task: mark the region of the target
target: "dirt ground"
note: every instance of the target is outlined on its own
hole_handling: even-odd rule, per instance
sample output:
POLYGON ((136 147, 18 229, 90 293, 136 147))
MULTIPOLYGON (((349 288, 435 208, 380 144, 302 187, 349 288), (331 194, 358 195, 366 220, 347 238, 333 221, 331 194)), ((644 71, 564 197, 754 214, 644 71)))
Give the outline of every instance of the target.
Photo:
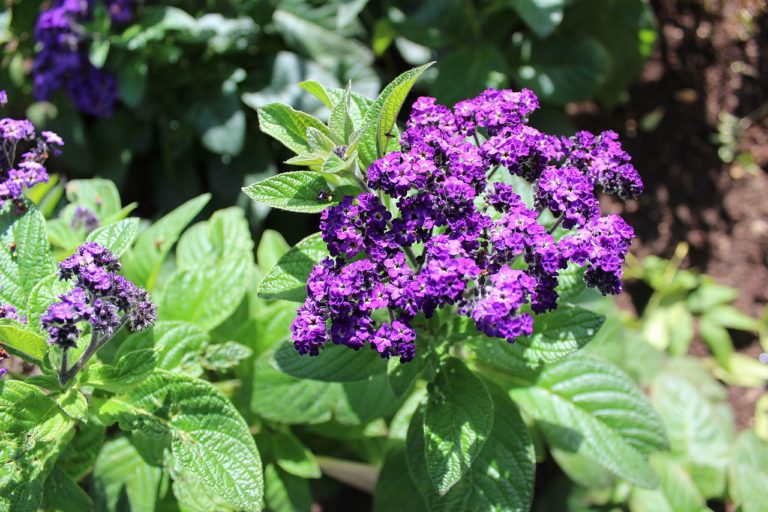
MULTIPOLYGON (((597 130, 601 124, 618 130, 646 183, 647 193, 635 204, 611 206, 622 211, 638 233, 639 241, 633 249, 637 255, 654 254, 670 257, 680 241, 691 246, 687 263, 704 270, 722 283, 741 290, 736 306, 753 315, 763 315, 768 301, 768 118, 768 3, 764 0, 651 0, 659 22, 659 40, 655 53, 647 63, 639 81, 630 91, 630 102, 608 113, 593 105, 579 106, 572 112, 578 125, 597 130)), ((732 388, 730 392, 740 428, 750 426, 760 391, 732 388)), ((755 337, 739 340, 740 350, 755 357, 761 352, 755 337)))

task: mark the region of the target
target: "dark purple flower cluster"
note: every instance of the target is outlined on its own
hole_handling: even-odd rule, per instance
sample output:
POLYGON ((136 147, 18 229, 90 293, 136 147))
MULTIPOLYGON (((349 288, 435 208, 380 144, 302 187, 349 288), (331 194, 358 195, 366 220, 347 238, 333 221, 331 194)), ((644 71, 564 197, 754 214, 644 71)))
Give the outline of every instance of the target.
MULTIPOLYGON (((5 360, 9 358, 8 354, 2 346, 0 346, 0 363, 5 360)), ((2 378, 7 372, 7 368, 0 368, 0 378, 2 378)))
POLYGON ((489 90, 474 99, 463 101, 451 110, 426 97, 417 99, 400 141, 401 149, 383 156, 367 169, 367 190, 356 197, 347 196, 336 206, 326 208, 321 217, 321 234, 331 255, 315 267, 308 279, 307 298, 292 326, 293 341, 299 353, 317 355, 329 341, 356 349, 369 345, 384 357, 398 356, 403 363, 414 358, 416 334, 412 323, 419 314, 429 318, 440 308, 450 307, 474 320, 480 332, 512 342, 519 337, 533 334, 533 314, 556 309, 559 272, 571 262, 586 267, 585 282, 605 294, 621 291, 621 267, 635 233, 618 215, 601 217, 597 195, 604 192, 628 199, 642 192, 642 183, 612 131, 596 136, 582 132, 569 139, 548 135, 526 125, 528 117, 539 105, 536 97, 529 89, 520 92, 489 90), (527 204, 510 184, 514 175, 528 182, 533 191, 533 204, 527 204))
MULTIPOLYGON (((35 59, 32 69, 35 95, 42 100, 48 100, 55 91, 65 89, 77 108, 86 113, 101 117, 111 116, 118 94, 116 80, 112 75, 94 66, 88 59, 89 44, 84 24, 92 19, 95 1, 91 0, 55 0, 48 9, 41 13, 37 20, 34 34, 41 47, 35 59)), ((105 0, 105 5, 113 24, 125 24, 133 18, 134 0, 105 0)))
MULTIPOLYGON (((22 198, 24 189, 49 180, 49 176, 44 165, 51 153, 56 155, 60 153, 60 147, 64 145, 62 139, 54 133, 49 131, 42 131, 38 137, 34 125, 26 119, 1 118, 0 123, 0 208, 4 207, 6 203, 14 203, 19 209, 23 208, 22 198)), ((0 105, 5 105, 7 101, 6 91, 0 91, 0 105)))
POLYGON ((116 273, 121 267, 119 260, 107 249, 95 242, 85 242, 73 255, 59 263, 59 279, 74 281, 75 288, 59 296, 59 302, 53 303, 41 318, 41 323, 49 335, 49 342, 66 349, 74 347, 82 334, 80 325, 83 321, 91 324, 93 337, 108 338, 126 323, 131 331, 143 330, 154 324, 157 317, 156 307, 150 300, 148 292, 116 273))
POLYGON ((81 206, 77 206, 74 211, 70 224, 71 229, 79 229, 84 228, 87 233, 89 233, 99 227, 100 222, 94 211, 87 207, 81 206))

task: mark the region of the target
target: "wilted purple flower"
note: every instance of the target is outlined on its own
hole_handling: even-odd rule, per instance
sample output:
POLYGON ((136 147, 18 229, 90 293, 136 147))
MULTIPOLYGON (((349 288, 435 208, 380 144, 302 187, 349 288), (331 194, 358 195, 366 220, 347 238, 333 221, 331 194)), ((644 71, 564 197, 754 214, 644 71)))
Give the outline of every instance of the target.
POLYGON ((583 131, 568 140, 543 133, 525 124, 539 103, 532 91, 500 91, 489 89, 478 97, 458 103, 452 111, 425 96, 416 100, 400 141, 401 148, 378 159, 365 171, 369 189, 355 197, 347 196, 323 212, 319 229, 331 255, 315 266, 307 282, 307 297, 290 329, 297 351, 316 356, 329 341, 358 349, 368 344, 384 358, 398 356, 403 363, 415 356, 416 334, 412 323, 431 316, 440 308, 451 307, 474 320, 480 332, 512 342, 520 336, 532 335, 533 315, 557 308, 559 271, 572 262, 587 266, 585 281, 605 293, 620 292, 621 266, 634 234, 629 226, 616 216, 601 217, 596 194, 602 191, 629 198, 643 190, 640 181, 612 131, 595 137, 583 131), (534 191, 534 204, 526 204, 510 183, 511 174, 525 179, 534 191), (555 225, 544 225, 545 209, 556 218, 555 225))
POLYGON ((156 306, 151 302, 147 291, 135 285, 116 272, 120 270, 120 262, 109 250, 95 242, 86 242, 77 249, 73 255, 59 263, 59 277, 63 280, 73 280, 76 285, 73 289, 59 297, 60 301, 52 304, 41 318, 42 326, 48 331, 50 343, 66 348, 74 347, 83 332, 80 326, 84 322, 89 322, 95 336, 110 337, 126 322, 131 331, 138 331, 146 329, 154 323, 157 317, 156 306))

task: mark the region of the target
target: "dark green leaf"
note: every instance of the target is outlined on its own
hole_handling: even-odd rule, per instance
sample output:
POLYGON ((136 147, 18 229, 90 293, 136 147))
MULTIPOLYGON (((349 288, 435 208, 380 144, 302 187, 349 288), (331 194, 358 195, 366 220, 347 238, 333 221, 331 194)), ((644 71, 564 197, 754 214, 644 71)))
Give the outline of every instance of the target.
POLYGON ((302 213, 317 213, 334 204, 335 201, 330 200, 331 195, 325 179, 317 173, 306 171, 297 171, 278 174, 242 189, 253 200, 275 208, 302 213))
POLYGON ((303 302, 306 296, 306 281, 313 267, 328 254, 326 246, 319 233, 308 236, 299 242, 279 260, 278 264, 266 274, 259 285, 258 292, 259 296, 266 299, 276 299, 289 300, 295 302, 303 302))
POLYGON ((274 357, 274 364, 276 368, 285 373, 301 379, 308 379, 332 382, 340 382, 364 380, 371 376, 382 374, 386 371, 386 362, 374 350, 355 351, 341 345, 329 345, 321 351, 320 355, 315 357, 299 354, 291 342, 285 342, 277 348, 274 357))

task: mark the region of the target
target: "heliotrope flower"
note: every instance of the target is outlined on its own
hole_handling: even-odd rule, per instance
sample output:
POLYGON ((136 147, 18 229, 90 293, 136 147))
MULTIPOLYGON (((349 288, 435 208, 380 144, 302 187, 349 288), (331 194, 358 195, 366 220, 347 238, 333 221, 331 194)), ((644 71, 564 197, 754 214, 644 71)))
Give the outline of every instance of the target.
POLYGON ((52 303, 41 318, 41 324, 48 333, 50 343, 65 349, 75 347, 78 340, 83 333, 83 325, 86 321, 91 327, 93 337, 110 337, 126 323, 131 331, 144 330, 153 324, 157 318, 156 307, 150 300, 148 292, 132 283, 117 273, 121 267, 119 260, 106 248, 94 242, 86 242, 78 248, 73 255, 59 263, 59 279, 73 282, 74 286, 71 290, 59 296, 59 302, 52 303))
MULTIPOLYGON (((49 131, 44 131, 37 135, 34 125, 26 119, 1 118, 0 123, 0 209, 8 203, 14 203, 19 209, 23 209, 22 196, 25 188, 29 188, 40 182, 48 182, 49 176, 44 165, 50 154, 58 155, 63 142, 59 136, 49 131)), ((5 91, 0 91, 0 104, 7 103, 7 96, 5 91)))
MULTIPOLYGON (((86 113, 101 117, 111 116, 118 96, 117 82, 111 74, 95 67, 89 60, 89 41, 86 35, 85 25, 92 20, 94 7, 97 2, 93 0, 55 0, 37 19, 34 34, 36 39, 41 45, 32 67, 34 92, 39 100, 48 100, 57 90, 65 90, 77 108, 86 113)), ((105 0, 104 3, 113 24, 122 25, 133 19, 134 0, 105 0)))
POLYGON ((355 197, 347 196, 321 214, 320 231, 331 255, 314 267, 307 284, 307 297, 291 327, 295 348, 302 354, 317 355, 328 342, 358 349, 368 345, 384 358, 399 357, 402 363, 414 359, 416 347, 415 319, 421 315, 429 319, 438 309, 449 307, 473 320, 480 332, 512 342, 519 337, 533 334, 533 315, 557 308, 559 272, 571 262, 586 267, 585 282, 605 294, 621 292, 621 267, 635 233, 618 215, 601 216, 596 195, 609 192, 627 200, 642 192, 642 182, 612 131, 595 136, 583 131, 568 139, 545 134, 527 125, 529 115, 539 106, 534 92, 487 90, 476 98, 460 102, 451 110, 426 96, 416 100, 400 141, 400 150, 385 155, 365 170, 367 189, 355 197), (534 192, 532 204, 527 204, 509 183, 514 175, 527 181, 534 192), (556 219, 545 224, 545 210, 556 219))

